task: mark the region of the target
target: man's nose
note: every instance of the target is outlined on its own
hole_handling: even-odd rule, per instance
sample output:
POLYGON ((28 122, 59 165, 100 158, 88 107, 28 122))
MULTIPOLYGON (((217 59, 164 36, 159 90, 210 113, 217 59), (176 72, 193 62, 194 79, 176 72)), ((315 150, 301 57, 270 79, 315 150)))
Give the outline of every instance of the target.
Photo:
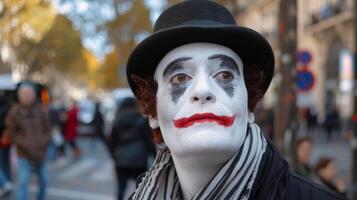
POLYGON ((201 79, 197 80, 194 90, 191 95, 191 102, 194 103, 198 103, 202 104, 207 103, 213 103, 216 101, 216 97, 212 90, 212 89, 209 84, 209 82, 206 77, 201 79))

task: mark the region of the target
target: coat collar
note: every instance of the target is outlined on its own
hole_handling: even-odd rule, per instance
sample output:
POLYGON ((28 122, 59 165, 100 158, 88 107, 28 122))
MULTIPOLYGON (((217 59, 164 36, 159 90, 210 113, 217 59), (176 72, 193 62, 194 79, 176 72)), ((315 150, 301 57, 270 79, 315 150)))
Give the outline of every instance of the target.
POLYGON ((290 173, 289 166, 286 160, 284 160, 281 154, 270 140, 266 137, 267 144, 265 153, 262 159, 260 167, 257 176, 256 180, 253 186, 253 190, 250 196, 250 200, 279 200, 283 199, 285 190, 288 182, 290 173))

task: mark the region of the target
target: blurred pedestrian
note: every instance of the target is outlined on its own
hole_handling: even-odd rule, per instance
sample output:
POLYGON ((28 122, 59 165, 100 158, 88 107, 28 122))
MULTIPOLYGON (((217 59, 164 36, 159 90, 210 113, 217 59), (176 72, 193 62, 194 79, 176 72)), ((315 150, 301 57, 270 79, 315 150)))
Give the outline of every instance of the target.
POLYGON ((307 126, 309 133, 315 133, 317 125, 317 120, 318 118, 316 110, 312 107, 308 107, 310 108, 307 108, 306 113, 307 126))
POLYGON ((337 107, 330 107, 327 112, 324 123, 324 127, 326 132, 326 136, 328 141, 332 141, 331 140, 333 136, 333 132, 339 129, 340 125, 339 120, 339 114, 336 108, 337 107))
POLYGON ((115 117, 113 129, 112 129, 109 142, 109 148, 114 159, 116 172, 118 183, 118 200, 122 200, 124 197, 124 193, 126 189, 127 182, 130 178, 135 179, 146 171, 148 166, 148 156, 151 154, 155 154, 155 148, 152 142, 151 143, 150 130, 147 121, 140 113, 137 107, 136 102, 133 98, 125 98, 118 109, 115 117))
POLYGON ((94 117, 92 123, 95 129, 95 133, 101 140, 105 142, 104 127, 104 121, 102 113, 100 111, 100 103, 98 102, 96 102, 95 107, 94 117))
POLYGON ((9 157, 11 144, 9 137, 8 131, 5 128, 5 120, 4 118, 6 117, 3 108, 0 108, 0 116, 1 120, 0 129, 0 197, 6 196, 12 189, 12 184, 10 180, 10 161, 9 157))
POLYGON ((296 156, 297 164, 295 169, 295 173, 296 173, 307 178, 311 180, 313 177, 313 170, 309 164, 309 159, 310 161, 311 154, 313 147, 313 141, 308 137, 304 137, 299 139, 298 138, 296 145, 296 156))
POLYGON ((28 199, 28 189, 27 187, 30 180, 30 175, 33 170, 38 177, 39 183, 39 189, 38 200, 44 200, 48 178, 47 172, 46 154, 47 148, 51 140, 51 134, 50 125, 47 112, 45 110, 41 105, 36 102, 35 88, 33 84, 25 83, 19 87, 18 91, 19 103, 14 105, 9 112, 6 121, 7 128, 9 132, 12 143, 16 146, 18 156, 17 179, 17 187, 16 198, 19 200, 24 200, 28 199))
POLYGON ((328 188, 329 189, 342 194, 346 195, 346 186, 344 182, 340 179, 337 178, 336 173, 336 166, 335 161, 331 158, 325 157, 321 157, 317 162, 315 166, 315 170, 317 177, 316 175, 315 181, 328 188))
MULTIPOLYGON (((61 157, 64 154, 62 150, 63 150, 64 142, 64 127, 65 119, 62 115, 66 115, 66 111, 62 103, 61 99, 54 99, 50 106, 49 114, 51 123, 52 133, 53 143, 55 147, 55 153, 57 153, 58 152, 61 157)), ((55 157, 56 159, 56 154, 55 157)))
POLYGON ((77 105, 76 101, 72 101, 71 104, 72 104, 70 108, 67 113, 67 118, 65 124, 65 132, 64 137, 65 135, 66 142, 72 149, 73 155, 75 158, 79 158, 80 154, 80 150, 78 146, 77 145, 76 140, 78 135, 77 131, 78 125, 78 117, 79 109, 77 106, 77 105))
POLYGON ((11 105, 9 100, 5 95, 0 97, 0 167, 2 170, 6 179, 9 181, 11 180, 10 163, 10 153, 11 143, 9 137, 8 131, 6 130, 5 119, 11 105))

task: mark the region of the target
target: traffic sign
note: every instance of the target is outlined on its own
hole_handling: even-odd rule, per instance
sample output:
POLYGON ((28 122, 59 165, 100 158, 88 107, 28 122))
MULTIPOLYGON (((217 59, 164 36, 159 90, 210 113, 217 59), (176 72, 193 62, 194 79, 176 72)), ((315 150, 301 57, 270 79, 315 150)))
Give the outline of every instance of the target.
POLYGON ((305 68, 303 69, 298 70, 297 75, 297 79, 296 83, 297 87, 300 91, 308 91, 312 89, 315 83, 315 79, 313 73, 308 69, 305 68))
POLYGON ((303 63, 301 64, 306 65, 310 63, 312 59, 312 55, 309 51, 305 50, 301 50, 303 51, 298 51, 297 58, 298 62, 303 63))

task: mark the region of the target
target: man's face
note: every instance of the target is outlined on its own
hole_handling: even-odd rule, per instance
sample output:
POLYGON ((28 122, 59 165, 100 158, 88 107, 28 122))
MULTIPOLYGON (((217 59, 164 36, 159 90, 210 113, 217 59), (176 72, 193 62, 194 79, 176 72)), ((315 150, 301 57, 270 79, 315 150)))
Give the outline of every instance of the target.
POLYGON ((308 163, 310 159, 311 153, 313 146, 311 142, 309 141, 305 141, 301 143, 297 150, 297 157, 299 162, 303 164, 307 164, 308 163))
POLYGON ((336 177, 336 165, 334 161, 330 161, 332 162, 329 162, 327 166, 322 169, 319 170, 319 175, 323 178, 328 181, 334 181, 336 177))
POLYGON ((30 105, 34 103, 35 101, 35 94, 34 89, 29 86, 30 87, 24 87, 20 88, 19 93, 19 100, 21 104, 26 105, 30 105))
POLYGON ((200 153, 221 152, 222 159, 226 159, 238 151, 245 137, 248 119, 247 92, 243 76, 243 65, 241 60, 238 55, 228 48, 223 46, 209 43, 192 43, 175 48, 164 56, 159 64, 155 73, 155 79, 158 83, 157 100, 157 115, 161 131, 165 142, 173 154, 180 155, 200 155, 200 153))

